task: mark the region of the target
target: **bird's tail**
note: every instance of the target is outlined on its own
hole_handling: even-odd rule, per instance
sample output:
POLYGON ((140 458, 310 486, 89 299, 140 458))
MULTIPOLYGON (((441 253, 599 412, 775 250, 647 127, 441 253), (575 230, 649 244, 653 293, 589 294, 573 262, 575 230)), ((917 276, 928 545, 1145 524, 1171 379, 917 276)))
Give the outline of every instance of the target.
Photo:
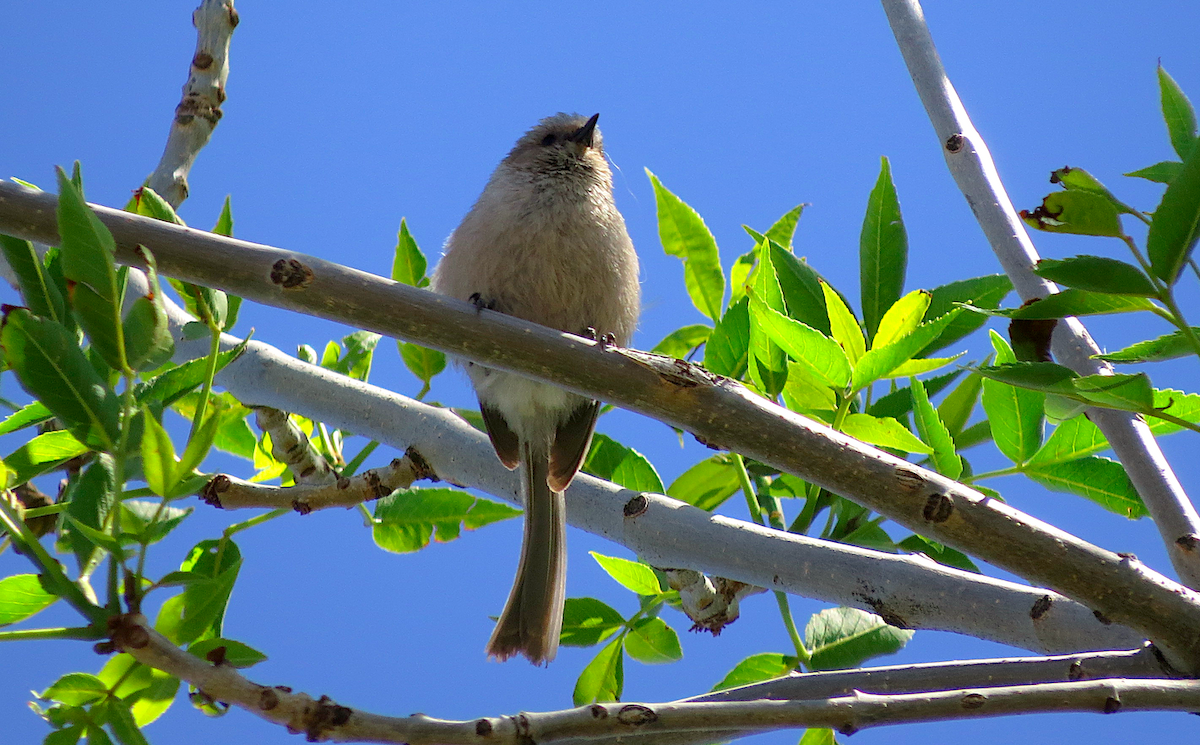
POLYGON ((549 460, 546 451, 526 443, 521 444, 521 470, 526 512, 520 561, 511 593, 487 646, 487 655, 504 660, 518 653, 522 654, 535 664, 549 663, 557 654, 565 595, 566 560, 565 539, 565 502, 563 493, 551 490, 547 483, 549 460))

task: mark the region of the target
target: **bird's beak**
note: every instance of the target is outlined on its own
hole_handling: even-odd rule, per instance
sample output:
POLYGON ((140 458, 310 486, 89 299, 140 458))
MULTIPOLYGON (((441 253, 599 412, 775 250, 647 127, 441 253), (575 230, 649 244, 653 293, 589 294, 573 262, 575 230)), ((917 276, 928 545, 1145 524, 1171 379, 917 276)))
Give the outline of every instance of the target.
POLYGON ((580 129, 568 136, 568 140, 579 143, 587 147, 592 147, 596 125, 598 120, 599 114, 597 113, 590 118, 580 129))

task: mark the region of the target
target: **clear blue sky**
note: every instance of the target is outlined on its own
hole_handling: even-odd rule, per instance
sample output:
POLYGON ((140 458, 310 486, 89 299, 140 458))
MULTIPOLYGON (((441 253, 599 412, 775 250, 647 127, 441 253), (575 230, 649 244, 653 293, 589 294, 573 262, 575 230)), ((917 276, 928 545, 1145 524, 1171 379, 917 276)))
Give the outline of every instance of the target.
MULTIPOLYGON (((858 230, 881 155, 890 157, 911 244, 908 290, 1000 270, 949 175, 879 6, 873 3, 546 3, 243 2, 233 44, 225 116, 194 170, 182 217, 201 228, 213 225, 225 194, 232 194, 237 236, 387 273, 401 216, 432 259, 514 140, 540 117, 559 111, 600 112, 606 147, 617 167, 616 196, 643 262, 644 316, 634 344, 647 349, 673 328, 702 320, 684 296, 680 265, 660 248, 646 167, 703 215, 729 262, 750 247, 740 224, 763 228, 792 206, 807 201, 795 248, 850 297, 858 297, 858 230)), ((226 619, 226 632, 271 656, 249 676, 380 713, 458 718, 568 707, 574 679, 592 652, 565 648, 550 669, 486 662, 482 647, 509 588, 521 527, 514 520, 403 557, 376 550, 354 512, 277 519, 240 540, 246 562, 226 619)), ((1119 174, 1172 157, 1158 109, 1154 67, 1159 59, 1196 101, 1200 99, 1200 63, 1195 44, 1200 4, 1160 2, 971 3, 930 1, 925 8, 943 59, 1017 206, 1034 207, 1049 189, 1048 172, 1065 164, 1088 168, 1131 204, 1153 209, 1161 189, 1119 174)), ((189 16, 197 0, 174 0, 127 7, 93 3, 6 3, 0 9, 5 63, 0 68, 0 174, 52 186, 52 166, 82 160, 89 200, 119 207, 157 162, 195 43, 189 16)), ((873 730, 854 736, 854 743, 1125 741, 1195 737, 1197 720, 1185 715, 1045 716, 873 730)), ((789 648, 772 599, 764 595, 745 603, 743 618, 718 638, 686 634, 686 618, 666 614, 684 638, 685 661, 657 668, 627 663, 625 700, 666 700, 703 692, 746 654, 789 648)), ((6 743, 38 742, 47 730, 23 703, 63 672, 100 668, 88 644, 15 643, 0 647, 0 715, 6 743)), ((994 484, 1016 506, 1110 549, 1133 552, 1160 571, 1171 573, 1152 525, 1114 517, 1079 499, 1012 479, 994 484)), ((296 738, 239 710, 211 722, 181 701, 146 732, 157 745, 238 741, 293 743, 296 738)), ((638 416, 620 412, 605 417, 600 429, 647 454, 668 482, 708 451, 638 416)), ((336 325, 267 308, 246 307, 238 330, 289 351, 347 333, 336 325)), ((637 601, 597 569, 587 550, 628 556, 624 549, 572 530, 568 594, 597 596, 628 613, 637 601)), ((919 632, 906 650, 886 663, 1017 654, 1016 650, 945 634, 919 632)), ((158 559, 157 572, 172 569, 190 546, 238 518, 202 506, 158 559)), ((1143 319, 1090 324, 1103 346, 1114 349, 1163 329, 1143 319)), ((1042 255, 1119 254, 1115 242, 1035 236, 1042 255)), ((1200 490, 1194 436, 1178 435, 1164 444, 1187 489, 1200 490)), ((372 381, 410 395, 418 388, 385 340, 372 381)), ((1158 386, 1196 388, 1195 360, 1153 371, 1158 386)), ((449 373, 435 384, 434 398, 458 405, 472 401, 458 377, 449 373)), ((971 452, 976 471, 1000 465, 998 455, 971 452)), ((0 557, 0 572, 27 571, 11 550, 0 557)), ((47 624, 75 622, 57 606, 38 618, 47 624)), ((792 604, 801 621, 822 606, 800 598, 792 604)), ((795 732, 754 738, 760 744, 795 742, 795 732)), ((987 343, 976 335, 968 347, 979 358, 987 343)), ((20 395, 8 375, 0 394, 20 395)), ((212 468, 245 468, 222 460, 212 468)))

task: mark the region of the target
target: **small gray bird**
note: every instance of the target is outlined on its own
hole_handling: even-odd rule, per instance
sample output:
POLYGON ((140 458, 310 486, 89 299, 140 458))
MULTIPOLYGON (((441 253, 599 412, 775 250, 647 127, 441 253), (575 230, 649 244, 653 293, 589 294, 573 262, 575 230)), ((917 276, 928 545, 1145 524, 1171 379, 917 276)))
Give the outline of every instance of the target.
MULTIPOLYGON (((479 199, 447 241, 444 254, 432 278, 433 290, 490 309, 574 334, 613 338, 620 346, 629 344, 639 313, 638 261, 623 219, 614 204, 611 173, 604 156, 596 119, 561 113, 545 119, 524 135, 496 168, 479 199)), ((488 433, 499 459, 509 469, 520 467, 526 514, 521 556, 512 591, 487 646, 488 655, 504 660, 520 652, 535 664, 547 663, 557 655, 565 592, 565 502, 563 494, 587 454, 600 404, 545 383, 469 363, 466 369, 474 386, 488 433)))

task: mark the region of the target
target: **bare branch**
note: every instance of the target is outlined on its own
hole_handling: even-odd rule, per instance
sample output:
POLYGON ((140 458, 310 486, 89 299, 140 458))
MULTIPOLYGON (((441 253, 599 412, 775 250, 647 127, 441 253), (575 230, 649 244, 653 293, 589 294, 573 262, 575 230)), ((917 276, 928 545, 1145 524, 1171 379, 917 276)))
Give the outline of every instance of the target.
POLYGON ((383 467, 369 470, 351 477, 336 478, 333 482, 282 487, 250 482, 224 474, 214 477, 205 487, 201 496, 208 504, 225 509, 258 508, 289 508, 303 514, 332 507, 347 508, 386 496, 396 489, 409 487, 415 480, 432 477, 428 468, 414 451, 383 467))
POLYGON ((183 88, 182 99, 176 110, 164 152, 156 169, 148 178, 147 185, 177 209, 188 196, 187 177, 198 153, 206 145, 222 115, 221 107, 226 98, 225 86, 229 71, 228 58, 231 36, 240 19, 232 0, 204 0, 191 16, 198 35, 196 50, 190 64, 189 77, 183 88))
POLYGON ((275 459, 287 465, 294 477, 294 481, 300 485, 323 485, 332 484, 338 480, 333 468, 324 457, 320 454, 296 424, 292 422, 286 412, 269 407, 256 407, 256 425, 271 436, 271 453, 275 459))
MULTIPOLYGON (((941 63, 917 0, 883 0, 883 5, 913 81, 931 121, 950 170, 1005 271, 1024 302, 1056 292, 1054 284, 1032 273, 1039 257, 1002 184, 986 144, 975 129, 941 63)), ((1176 571, 1187 586, 1200 589, 1200 518, 1144 421, 1135 414, 1105 409, 1089 409, 1087 415, 1101 430, 1125 468, 1159 530, 1176 571)), ((1112 374, 1112 366, 1092 356, 1102 353, 1078 318, 1069 318, 1058 324, 1052 345, 1057 358, 1080 374, 1112 374)))
POLYGON ((117 648, 134 656, 138 661, 186 681, 210 699, 235 705, 314 741, 324 740, 442 745, 490 743, 500 744, 626 741, 637 734, 657 742, 674 733, 759 732, 806 726, 833 727, 846 734, 868 727, 909 722, 969 718, 1051 711, 1191 711, 1200 708, 1200 681, 1155 679, 1133 680, 1108 679, 1007 686, 989 686, 926 692, 882 695, 853 690, 849 694, 808 700, 690 701, 659 704, 623 703, 595 704, 557 712, 521 714, 461 721, 440 720, 418 714, 403 718, 382 716, 338 705, 326 696, 316 699, 283 686, 269 687, 251 682, 223 660, 222 648, 213 650, 206 661, 184 651, 149 626, 144 616, 132 614, 115 618, 112 639, 117 648))
MULTIPOLYGON (((1104 550, 958 483, 869 446, 754 395, 739 384, 682 361, 612 347, 542 327, 319 259, 212 234, 97 206, 96 215, 113 232, 120 260, 138 266, 138 244, 153 250, 161 273, 216 287, 253 299, 412 341, 492 366, 558 384, 588 396, 616 403, 693 432, 707 442, 728 447, 845 496, 917 532, 967 552, 1077 600, 1111 620, 1138 630, 1157 643, 1174 666, 1186 671, 1200 671, 1200 595, 1150 570, 1132 557, 1104 550)), ((55 196, 0 181, 0 231, 49 243, 56 242, 55 196)), ((638 495, 627 504, 607 535, 626 542, 646 513, 679 510, 679 504, 638 495)), ((655 536, 644 553, 653 565, 688 567, 685 562, 651 557, 679 550, 681 535, 692 541, 694 532, 655 536)), ((776 588, 775 580, 759 581, 760 570, 727 557, 719 561, 734 571, 691 565, 716 575, 776 588)), ((357 420, 331 412, 313 417, 358 432, 369 431, 357 420)), ((695 525, 724 519, 698 512, 681 518, 695 525)), ((287 408, 268 392, 268 400, 247 399, 249 403, 287 408)), ((312 401, 305 409, 324 411, 324 401, 312 401)), ((429 460, 436 472, 444 473, 443 464, 429 460)), ((359 412, 366 419, 376 419, 377 412, 359 412)))

